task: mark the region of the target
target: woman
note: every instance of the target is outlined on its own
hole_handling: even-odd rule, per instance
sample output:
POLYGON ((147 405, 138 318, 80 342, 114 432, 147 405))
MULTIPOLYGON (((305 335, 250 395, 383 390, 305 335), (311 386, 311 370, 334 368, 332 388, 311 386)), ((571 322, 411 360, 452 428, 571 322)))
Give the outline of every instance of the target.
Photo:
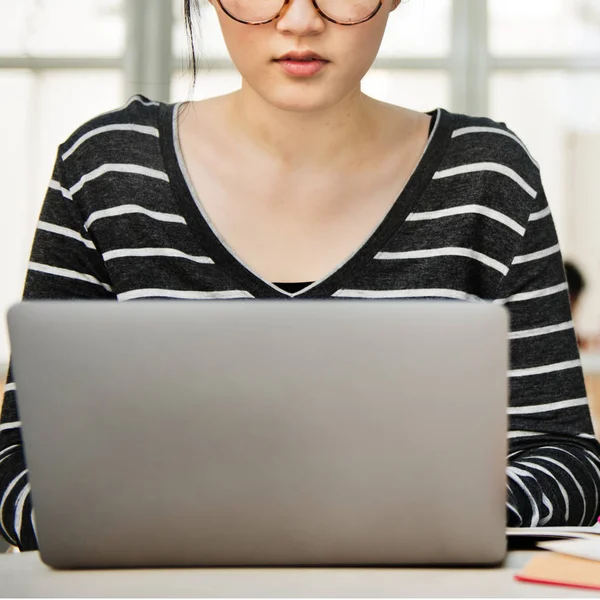
MULTIPOLYGON (((597 517, 600 461, 588 409, 560 251, 537 165, 519 139, 502 124, 439 110, 424 114, 376 101, 360 93, 360 82, 375 58, 390 14, 401 0, 284 0, 213 0, 231 57, 244 78, 241 91, 214 99, 174 107, 134 96, 124 108, 86 122, 61 145, 35 237, 24 294, 25 298, 86 298, 128 300, 143 298, 446 298, 494 300, 511 310, 511 385, 507 517, 510 526, 588 525, 597 517)), ((9 542, 27 550, 37 548, 30 492, 22 451, 15 386, 9 374, 2 417, 0 448, 2 531, 9 542)), ((187 0, 188 26, 197 7, 187 0)))

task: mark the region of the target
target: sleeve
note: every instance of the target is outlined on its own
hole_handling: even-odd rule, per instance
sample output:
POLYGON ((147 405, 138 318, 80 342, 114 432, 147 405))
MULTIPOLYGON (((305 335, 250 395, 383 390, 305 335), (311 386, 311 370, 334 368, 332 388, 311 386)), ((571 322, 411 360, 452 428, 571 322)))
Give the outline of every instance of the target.
MULTIPOLYGON (((116 299, 110 284, 109 276, 101 256, 84 227, 84 221, 67 183, 68 175, 59 156, 56 161, 53 173, 42 208, 35 235, 23 295, 24 300, 59 299, 116 299)), ((23 450, 19 416, 16 384, 9 368, 0 418, 0 534, 11 544, 22 550, 37 550, 37 542, 31 492, 23 450)))
POLYGON ((509 451, 507 469, 507 523, 511 527, 560 526, 586 526, 595 523, 599 510, 600 472, 600 446, 594 435, 571 311, 564 267, 553 219, 543 190, 537 197, 535 211, 530 214, 524 238, 503 283, 499 301, 510 311, 510 362, 509 451))

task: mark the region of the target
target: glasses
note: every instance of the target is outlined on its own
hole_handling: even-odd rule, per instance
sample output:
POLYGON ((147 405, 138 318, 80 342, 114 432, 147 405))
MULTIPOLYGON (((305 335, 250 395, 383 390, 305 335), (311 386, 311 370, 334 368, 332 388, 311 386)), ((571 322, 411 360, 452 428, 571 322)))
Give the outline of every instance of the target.
MULTIPOLYGON (((375 16, 383 4, 383 0, 318 0, 312 0, 313 5, 319 14, 328 21, 341 25, 355 25, 369 20, 375 16)), ((278 18, 284 9, 292 0, 218 0, 220 6, 229 17, 243 24, 256 25, 266 24, 278 18)))

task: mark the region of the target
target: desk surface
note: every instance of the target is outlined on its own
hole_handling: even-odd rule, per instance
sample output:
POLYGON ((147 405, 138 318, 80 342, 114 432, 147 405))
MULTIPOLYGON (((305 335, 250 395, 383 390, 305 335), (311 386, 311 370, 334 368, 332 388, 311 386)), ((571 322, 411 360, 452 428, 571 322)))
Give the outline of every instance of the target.
POLYGON ((598 592, 542 585, 519 583, 512 576, 531 558, 532 552, 510 552, 504 567, 492 569, 373 569, 369 568, 323 569, 169 569, 86 571, 53 571, 41 562, 38 553, 8 554, 0 555, 0 597, 277 597, 533 597, 598 597, 598 592))

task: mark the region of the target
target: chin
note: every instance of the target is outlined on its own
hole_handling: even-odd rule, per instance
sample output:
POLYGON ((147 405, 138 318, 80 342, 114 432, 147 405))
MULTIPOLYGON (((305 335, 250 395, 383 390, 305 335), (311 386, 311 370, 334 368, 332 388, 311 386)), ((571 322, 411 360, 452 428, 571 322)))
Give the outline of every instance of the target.
POLYGON ((343 100, 346 95, 330 89, 324 89, 325 86, 316 85, 312 86, 296 85, 289 85, 279 86, 265 90, 261 90, 261 95, 265 101, 277 109, 288 112, 305 113, 318 112, 330 109, 343 100))

